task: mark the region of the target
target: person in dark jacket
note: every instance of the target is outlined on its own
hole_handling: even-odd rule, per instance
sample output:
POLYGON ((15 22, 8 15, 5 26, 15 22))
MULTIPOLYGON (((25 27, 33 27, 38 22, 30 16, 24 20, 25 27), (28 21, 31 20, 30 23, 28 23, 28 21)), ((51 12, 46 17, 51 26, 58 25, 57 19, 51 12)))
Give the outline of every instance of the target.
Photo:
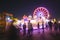
POLYGON ((54 29, 57 33, 58 27, 58 23, 56 21, 54 24, 54 29))
POLYGON ((28 34, 32 33, 33 29, 32 24, 31 24, 29 19, 28 26, 28 34))
POLYGON ((44 21, 42 21, 42 27, 44 33, 44 21))
POLYGON ((38 30, 40 25, 39 24, 39 21, 37 27, 38 25, 38 30))
POLYGON ((9 29, 9 40, 16 40, 17 36, 17 28, 13 25, 14 21, 13 22, 12 20, 11 25, 9 29))
POLYGON ((24 34, 23 35, 27 34, 26 33, 26 23, 24 23, 23 26, 23 32, 24 34))
POLYGON ((49 20, 48 24, 51 31, 52 31, 52 24, 54 24, 50 21, 49 20))

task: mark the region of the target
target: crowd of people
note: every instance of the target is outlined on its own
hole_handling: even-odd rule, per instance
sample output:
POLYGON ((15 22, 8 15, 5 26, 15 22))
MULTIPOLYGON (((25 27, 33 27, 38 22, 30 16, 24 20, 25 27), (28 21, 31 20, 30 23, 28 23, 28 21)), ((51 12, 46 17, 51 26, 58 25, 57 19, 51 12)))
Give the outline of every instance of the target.
MULTIPOLYGON (((60 23, 56 22, 52 23, 50 20, 48 23, 48 25, 46 25, 46 29, 48 27, 51 31, 53 27, 56 32, 59 28, 59 32, 60 30, 60 23)), ((32 32, 33 30, 32 22, 31 24, 29 19, 28 24, 28 33, 32 32)), ((26 30, 26 23, 24 21, 23 27, 23 31, 25 34, 26 30)), ((44 23, 43 21, 42 26, 43 32, 44 30, 44 23)), ((37 25, 38 29, 40 29, 39 21, 37 25)), ((15 21, 12 21, 12 25, 11 26, 13 25, 14 27, 13 22, 15 21)), ((20 30, 19 28, 18 30, 20 30)), ((11 29, 11 28, 10 27, 10 29, 11 29)), ((13 29, 14 29, 14 28, 13 27, 13 29)))
MULTIPOLYGON (((60 32, 60 23, 56 22, 52 23, 50 20, 48 23, 48 25, 46 25, 46 28, 50 28, 49 29, 51 32, 54 28, 54 31, 58 32, 59 30, 60 32)), ((31 23, 30 24, 30 20, 29 19, 28 26, 28 33, 32 32, 33 31, 33 27, 31 23)), ((25 33, 26 30, 26 24, 24 22, 23 29, 25 33)), ((42 22, 42 28, 44 32, 45 27, 44 29, 44 24, 42 22)), ((39 30, 40 28, 40 26, 38 22, 37 26, 39 30)))
MULTIPOLYGON (((56 23, 52 23, 50 20, 48 23, 49 24, 45 26, 48 27, 52 32, 52 27, 54 27, 54 31, 57 31, 59 29, 60 32, 60 23, 54 22, 56 23)), ((19 29, 16 28, 13 24, 14 20, 13 22, 12 20, 11 25, 8 32, 10 36, 12 35, 16 35, 19 29)), ((31 23, 30 24, 30 19, 28 22, 28 34, 31 34, 33 31, 33 27, 31 23)), ((26 23, 24 23, 23 26, 23 31, 25 35, 26 33, 26 23)), ((44 32, 44 24, 42 24, 42 28, 44 32)), ((38 28, 39 29, 40 29, 39 26, 40 28, 39 24, 39 22, 37 26, 38 28)))

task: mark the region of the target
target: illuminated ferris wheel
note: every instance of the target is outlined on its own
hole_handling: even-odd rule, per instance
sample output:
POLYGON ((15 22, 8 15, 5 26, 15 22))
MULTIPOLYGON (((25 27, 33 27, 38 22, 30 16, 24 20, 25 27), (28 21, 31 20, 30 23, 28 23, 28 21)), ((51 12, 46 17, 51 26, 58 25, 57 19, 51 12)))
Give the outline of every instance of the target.
POLYGON ((49 18, 49 11, 44 7, 38 7, 38 8, 34 10, 33 15, 37 15, 37 17, 42 17, 49 18))

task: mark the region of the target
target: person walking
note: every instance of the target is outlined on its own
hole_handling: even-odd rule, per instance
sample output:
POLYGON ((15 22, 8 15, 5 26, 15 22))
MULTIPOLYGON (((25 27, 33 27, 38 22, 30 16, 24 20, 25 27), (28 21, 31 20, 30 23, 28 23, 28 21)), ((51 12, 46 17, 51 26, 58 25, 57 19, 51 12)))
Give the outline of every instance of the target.
POLYGON ((18 32, 16 27, 13 25, 14 21, 14 19, 11 23, 11 24, 8 31, 9 36, 8 34, 9 40, 16 40, 17 38, 17 32, 18 32))
POLYGON ((28 34, 31 34, 33 30, 32 24, 31 24, 29 19, 28 26, 28 34))
POLYGON ((52 24, 54 24, 50 21, 48 22, 49 28, 52 32, 52 24))
POLYGON ((24 23, 23 26, 23 33, 25 36, 26 32, 26 23, 24 23))
POLYGON ((40 26, 39 23, 39 21, 37 25, 38 26, 38 30, 40 26))

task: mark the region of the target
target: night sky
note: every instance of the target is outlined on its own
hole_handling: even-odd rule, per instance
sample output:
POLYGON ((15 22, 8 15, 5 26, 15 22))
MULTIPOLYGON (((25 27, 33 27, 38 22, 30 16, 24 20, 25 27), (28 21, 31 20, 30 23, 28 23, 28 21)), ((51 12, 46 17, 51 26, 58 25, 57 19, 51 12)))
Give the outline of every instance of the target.
POLYGON ((5 10, 14 14, 14 16, 19 18, 23 16, 24 14, 29 15, 31 14, 32 16, 34 9, 36 9, 38 7, 43 7, 47 8, 49 12, 52 17, 59 18, 60 16, 60 1, 56 0, 19 0, 21 1, 17 0, 3 0, 5 1, 1 0, 3 1, 0 0, 0 12, 6 11, 5 10))

